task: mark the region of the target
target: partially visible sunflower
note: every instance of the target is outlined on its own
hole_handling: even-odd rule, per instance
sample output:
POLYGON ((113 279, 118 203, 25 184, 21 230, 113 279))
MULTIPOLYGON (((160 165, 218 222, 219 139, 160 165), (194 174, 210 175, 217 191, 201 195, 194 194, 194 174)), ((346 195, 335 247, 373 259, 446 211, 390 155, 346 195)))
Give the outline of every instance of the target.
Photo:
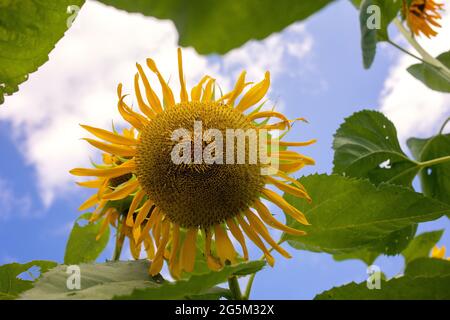
POLYGON ((445 258, 446 248, 447 247, 443 246, 440 249, 438 246, 434 246, 431 252, 431 257, 434 258, 441 259, 445 259, 450 261, 450 257, 445 258))
MULTIPOLYGON (((123 198, 120 196, 115 196, 111 195, 112 191, 133 179, 131 172, 123 175, 115 177, 99 177, 99 179, 82 182, 77 182, 77 184, 83 187, 97 189, 97 191, 80 206, 78 210, 83 211, 95 206, 97 206, 89 221, 93 223, 103 218, 102 224, 97 235, 97 240, 103 235, 107 228, 108 224, 117 229, 117 239, 116 246, 122 247, 126 237, 129 239, 130 251, 134 259, 139 259, 142 248, 142 242, 144 242, 148 257, 153 258, 154 254, 153 245, 149 246, 150 235, 145 236, 142 241, 138 241, 133 233, 133 229, 124 223, 126 217, 132 200, 132 197, 123 198)), ((130 158, 117 156, 109 153, 103 153, 102 157, 103 165, 94 164, 95 167, 104 169, 119 166, 130 159, 130 158)), ((113 131, 116 135, 121 136, 125 139, 134 139, 135 135, 135 129, 124 129, 120 135, 113 126, 113 131)), ((93 130, 88 126, 81 126, 87 130, 93 130)), ((90 138, 85 140, 95 143, 90 138)))
MULTIPOLYGON (((236 263, 238 255, 230 239, 230 233, 241 246, 244 260, 249 258, 244 234, 263 252, 269 264, 274 265, 274 258, 264 242, 284 256, 290 258, 289 254, 271 238, 267 226, 295 235, 304 235, 303 231, 291 228, 276 220, 260 199, 262 197, 278 206, 300 223, 308 225, 304 214, 288 203, 278 194, 264 186, 270 184, 282 191, 312 201, 304 187, 288 175, 306 166, 314 164, 314 160, 294 151, 287 151, 288 147, 311 145, 315 140, 303 142, 279 142, 281 152, 272 151, 271 156, 279 159, 280 163, 272 176, 264 175, 261 170, 269 165, 259 162, 252 164, 209 164, 205 163, 175 164, 171 156, 176 142, 171 139, 173 132, 181 128, 194 132, 194 121, 202 121, 202 130, 215 129, 223 133, 228 129, 254 130, 269 129, 289 130, 291 123, 283 114, 273 111, 261 111, 261 101, 265 96, 270 86, 270 75, 267 71, 264 79, 243 93, 249 85, 245 79, 245 71, 241 73, 232 91, 225 94, 220 99, 215 99, 215 79, 205 75, 192 89, 189 96, 184 79, 181 49, 178 49, 178 66, 181 89, 179 104, 175 100, 173 93, 152 59, 147 59, 147 66, 155 74, 161 85, 163 100, 159 99, 140 64, 136 64, 138 70, 133 80, 137 104, 142 113, 135 112, 125 101, 126 96, 122 94, 122 84, 118 86, 118 109, 123 118, 138 131, 138 137, 124 137, 112 132, 87 126, 83 127, 105 142, 87 139, 90 144, 120 160, 107 167, 91 169, 77 168, 71 171, 73 175, 98 177, 98 181, 110 180, 128 175, 129 179, 117 187, 110 186, 111 192, 100 194, 101 201, 133 197, 124 224, 131 229, 137 244, 142 243, 151 232, 156 247, 155 254, 149 271, 152 276, 161 272, 164 260, 167 260, 170 272, 177 279, 183 271, 192 273, 195 261, 197 240, 201 233, 204 240, 203 253, 210 269, 217 270, 229 263, 236 263), (266 122, 273 118, 281 120, 271 125, 266 122), (141 91, 142 84, 144 89, 145 99, 141 91), (252 112, 247 111, 255 106, 252 112)), ((249 159, 249 149, 245 148, 245 159, 249 159)))
POLYGON ((442 18, 438 11, 443 10, 444 4, 442 3, 438 3, 433 0, 412 0, 409 8, 405 0, 403 0, 403 13, 406 19, 408 25, 411 31, 417 36, 418 36, 422 33, 429 38, 438 34, 432 27, 441 27, 441 25, 436 21, 442 18))

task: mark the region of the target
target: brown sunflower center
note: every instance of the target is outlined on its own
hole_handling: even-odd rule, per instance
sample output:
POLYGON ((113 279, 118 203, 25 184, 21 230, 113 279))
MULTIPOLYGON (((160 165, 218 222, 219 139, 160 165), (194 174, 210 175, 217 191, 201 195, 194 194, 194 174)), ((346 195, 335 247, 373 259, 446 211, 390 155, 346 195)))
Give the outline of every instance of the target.
POLYGON ((206 228, 224 221, 229 218, 234 217, 247 208, 257 199, 265 183, 259 161, 254 162, 250 161, 250 139, 248 138, 244 148, 245 158, 244 163, 238 161, 239 145, 236 136, 228 138, 227 133, 231 130, 249 132, 256 131, 255 127, 244 115, 225 105, 212 102, 205 103, 197 102, 189 102, 176 105, 159 114, 142 130, 136 155, 137 177, 143 188, 149 196, 171 221, 187 228, 199 227, 206 228), (181 145, 179 137, 175 139, 174 132, 180 132, 180 128, 189 137, 189 141, 181 139, 185 148, 174 153, 174 149, 181 145), (185 160, 181 163, 173 160, 174 154, 185 160), (216 161, 211 164, 211 159, 202 157, 209 154, 216 161), (232 143, 228 140, 235 139, 233 148, 226 147, 232 143), (194 159, 200 147, 200 159, 194 159), (217 137, 218 133, 222 134, 222 144, 217 137), (215 136, 207 136, 214 128, 215 136), (235 162, 226 161, 233 157, 235 162), (223 160, 220 164, 220 153, 223 160))

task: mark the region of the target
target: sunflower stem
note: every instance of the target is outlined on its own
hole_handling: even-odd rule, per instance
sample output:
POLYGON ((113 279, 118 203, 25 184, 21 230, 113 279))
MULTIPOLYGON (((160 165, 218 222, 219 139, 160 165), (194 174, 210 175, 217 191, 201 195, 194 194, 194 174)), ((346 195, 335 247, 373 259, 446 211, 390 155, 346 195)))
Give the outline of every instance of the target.
MULTIPOLYGON (((243 298, 244 300, 248 300, 250 296, 254 280, 257 273, 252 273, 254 274, 251 274, 247 283, 246 289, 243 298)), ((277 243, 279 245, 281 245, 284 241, 284 239, 280 239, 277 243)), ((259 260, 263 260, 265 257, 265 255, 262 255, 259 260)), ((271 248, 270 247, 269 252, 273 251, 273 248, 271 248)))
POLYGON ((228 278, 228 280, 229 288, 231 292, 233 301, 234 300, 243 300, 243 299, 240 287, 237 276, 232 276, 228 278))
POLYGON ((395 18, 394 23, 400 32, 405 38, 408 42, 420 55, 423 59, 424 62, 436 68, 440 72, 442 76, 450 82, 450 71, 442 62, 435 58, 431 55, 417 42, 415 38, 403 25, 401 21, 397 18, 395 18))
POLYGON ((119 261, 120 259, 121 254, 123 246, 124 240, 125 235, 121 232, 122 224, 119 220, 116 236, 116 238, 114 251, 112 259, 114 261, 119 261))

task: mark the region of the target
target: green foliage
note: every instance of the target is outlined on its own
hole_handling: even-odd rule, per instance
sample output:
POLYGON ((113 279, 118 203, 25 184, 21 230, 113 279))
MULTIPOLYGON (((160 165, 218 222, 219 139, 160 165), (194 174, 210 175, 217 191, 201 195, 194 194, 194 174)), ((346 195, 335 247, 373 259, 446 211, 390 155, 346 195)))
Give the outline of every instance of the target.
MULTIPOLYGON (((411 66, 406 70, 417 79, 424 83, 428 87, 433 90, 443 92, 450 92, 450 79, 448 75, 443 72, 439 68, 432 65, 428 63, 419 63, 411 66)), ((450 51, 443 53, 435 58, 438 60, 448 68, 450 68, 450 51)))
MULTIPOLYGON (((39 277, 41 277, 43 273, 56 266, 57 264, 56 262, 40 260, 36 260, 25 264, 13 263, 0 266, 0 300, 10 300, 15 299, 23 292, 32 288, 34 284, 34 280, 28 280, 20 278, 19 276, 24 273, 29 272, 30 269, 34 267, 39 267, 39 277)), ((29 277, 33 278, 35 276, 31 273, 29 277)))
MULTIPOLYGON (((399 13, 401 6, 401 1, 391 0, 364 0, 360 2, 360 15, 361 43, 363 58, 363 64, 366 69, 370 68, 374 60, 376 53, 377 42, 389 40, 388 31, 388 26, 399 13), (379 21, 379 29, 376 22, 377 18, 379 21)), ((357 6, 357 1, 353 3, 357 6)))
MULTIPOLYGON (((450 205, 450 158, 448 161, 424 167, 420 172, 420 177, 422 188, 422 192, 426 195, 440 200, 450 205)), ((424 162, 443 157, 450 157, 450 134, 439 134, 435 136, 427 139, 410 138, 407 143, 415 158, 419 161, 424 162)))
MULTIPOLYGON (((296 236, 283 234, 283 239, 287 240, 292 247, 299 249, 336 254, 347 253, 365 248, 380 249, 380 240, 390 236, 394 232, 401 230, 420 222, 435 220, 450 211, 450 206, 422 195, 404 187, 382 183, 377 187, 368 181, 336 175, 314 175, 298 179, 308 191, 314 201, 310 204, 286 193, 284 197, 289 203, 304 213, 311 225, 307 226, 301 225, 287 214, 287 221, 290 226, 307 232, 307 236, 296 236)), ((398 253, 405 248, 397 243, 391 243, 390 254, 398 253)))
POLYGON ((450 287, 450 262, 444 260, 421 258, 410 263, 407 268, 404 276, 388 280, 381 280, 381 287, 379 290, 375 289, 369 290, 365 282, 358 284, 352 283, 326 291, 316 296, 315 299, 320 300, 344 300, 348 299, 353 300, 365 300, 369 299, 373 300, 410 299, 419 300, 450 299, 450 290, 447 289, 450 287))
POLYGON ((34 72, 44 63, 48 60, 48 55, 55 45, 64 34, 68 28, 67 20, 71 18, 72 13, 68 13, 68 6, 76 6, 80 7, 84 4, 84 0, 44 0, 40 1, 30 0, 22 0, 20 1, 0 1, 0 104, 4 103, 4 96, 12 94, 18 90, 18 85, 27 80, 30 73, 34 72))
POLYGON ((98 241, 96 239, 104 219, 101 219, 94 223, 89 223, 83 226, 78 223, 82 221, 87 222, 90 218, 92 214, 82 214, 75 222, 66 245, 66 249, 64 259, 64 263, 69 265, 72 264, 86 263, 95 261, 106 247, 110 237, 109 225, 98 241))
POLYGON ((421 258, 428 257, 431 250, 441 238, 445 230, 436 230, 438 231, 425 232, 415 237, 410 243, 406 249, 402 251, 402 255, 404 256, 405 262, 407 265, 412 261, 416 259, 421 258))
POLYGON ((250 39, 262 39, 278 31, 297 21, 303 20, 333 1, 331 0, 297 1, 287 0, 272 1, 268 0, 224 1, 194 0, 189 1, 179 0, 137 0, 133 1, 125 0, 98 0, 101 2, 129 12, 138 12, 147 16, 151 16, 161 19, 169 19, 173 21, 179 33, 179 45, 184 46, 193 46, 200 54, 218 53, 222 54, 242 45, 250 39))
POLYGON ((420 168, 417 163, 406 156, 401 149, 398 141, 396 129, 392 122, 381 113, 377 111, 364 110, 356 113, 347 118, 337 131, 334 138, 333 147, 335 151, 333 172, 352 177, 368 178, 372 183, 377 184, 385 182, 407 186, 411 186, 413 180, 420 168))
POLYGON ((100 264, 79 264, 81 284, 80 290, 71 290, 67 288, 68 274, 66 265, 60 265, 44 274, 32 289, 22 294, 20 299, 153 299, 217 299, 223 297, 229 297, 229 291, 215 286, 226 281, 230 275, 246 275, 260 270, 266 263, 259 261, 247 262, 225 267, 219 272, 210 271, 175 282, 166 281, 160 276, 151 278, 148 273, 150 262, 143 260, 127 261, 108 262, 100 264))
POLYGON ((138 299, 181 299, 188 295, 197 295, 216 285, 227 281, 228 277, 235 275, 246 275, 254 273, 264 268, 265 262, 261 261, 253 261, 251 262, 246 262, 231 266, 226 266, 221 270, 217 272, 211 271, 201 275, 192 275, 189 279, 177 281, 173 283, 167 282, 163 283, 159 288, 142 288, 134 290, 131 295, 125 295, 117 296, 116 299, 130 299, 134 300, 138 299))

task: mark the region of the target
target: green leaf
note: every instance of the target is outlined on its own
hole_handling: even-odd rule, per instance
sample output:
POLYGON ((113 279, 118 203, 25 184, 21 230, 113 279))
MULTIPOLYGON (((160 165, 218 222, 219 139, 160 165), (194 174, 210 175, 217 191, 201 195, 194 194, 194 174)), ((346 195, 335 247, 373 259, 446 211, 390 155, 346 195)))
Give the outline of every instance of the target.
POLYGON ((221 270, 217 272, 211 271, 201 275, 193 275, 188 279, 178 281, 173 283, 167 282, 163 283, 159 288, 142 288, 134 290, 131 295, 117 295, 116 299, 129 299, 133 300, 140 299, 183 299, 187 294, 192 295, 197 295, 206 290, 216 285, 227 281, 228 277, 232 275, 247 275, 261 270, 266 263, 262 261, 250 261, 231 266, 226 266, 221 270))
MULTIPOLYGON (((307 189, 313 200, 311 204, 303 200, 287 194, 283 197, 292 205, 304 213, 311 225, 307 226, 301 225, 287 214, 287 222, 289 226, 306 231, 307 236, 295 236, 283 233, 283 239, 288 240, 289 244, 295 248, 319 252, 327 252, 332 254, 346 253, 365 248, 377 248, 380 244, 380 239, 384 239, 395 232, 420 222, 431 221, 439 218, 450 211, 450 206, 422 195, 404 187, 382 183, 377 187, 368 181, 336 175, 327 176, 323 174, 304 177, 299 180, 307 189)), ((399 252, 405 248, 393 243, 390 253, 399 252)))
POLYGON ((189 279, 172 282, 164 280, 161 276, 151 278, 148 273, 150 263, 146 259, 136 261, 120 261, 97 264, 79 264, 81 286, 79 290, 68 288, 67 283, 72 281, 68 278, 74 273, 68 272, 68 265, 60 265, 44 274, 31 290, 24 292, 19 298, 24 299, 106 299, 191 299, 195 298, 204 299, 215 299, 228 296, 229 291, 214 286, 226 281, 228 276, 241 273, 247 274, 263 267, 265 263, 261 261, 248 262, 226 267, 218 272, 210 271, 200 275, 194 275, 189 279))
POLYGON ((366 264, 367 266, 372 265, 379 255, 380 255, 379 252, 373 250, 369 248, 365 248, 346 253, 342 253, 336 254, 333 255, 333 259, 338 262, 348 260, 360 260, 366 264))
POLYGON ((419 258, 428 257, 431 250, 441 238, 444 230, 436 230, 438 231, 425 232, 415 237, 410 243, 406 249, 402 251, 402 255, 404 256, 405 262, 407 265, 412 261, 419 258))
MULTIPOLYGON (((424 167, 420 172, 420 176, 422 188, 422 192, 427 196, 435 198, 448 204, 450 204, 450 161, 426 167, 424 167)), ((440 134, 428 139, 410 138, 407 143, 413 154, 416 159, 421 162, 428 161, 442 157, 450 156, 450 134, 440 134)))
POLYGON ((72 21, 74 16, 74 12, 68 14, 68 6, 77 6, 78 9, 84 4, 84 0, 44 0, 40 1, 30 0, 23 0, 19 1, 0 1, 0 104, 4 103, 4 96, 12 94, 18 91, 18 85, 27 80, 30 73, 34 72, 44 63, 48 60, 48 55, 55 45, 64 34, 68 28, 68 22, 72 21))
POLYGON ((126 0, 98 0, 101 2, 129 12, 137 12, 161 19, 169 19, 173 21, 179 33, 179 45, 184 46, 192 46, 201 54, 219 53, 223 54, 242 45, 250 39, 263 39, 273 33, 278 32, 294 22, 303 20, 321 9, 333 0, 300 1, 284 0, 273 1, 268 0, 224 1, 196 0, 187 1, 181 0, 136 0, 132 1, 126 0))
POLYGON ((366 282, 358 284, 353 282, 349 284, 326 291, 316 296, 315 300, 403 300, 407 299, 420 300, 446 300, 450 299, 450 262, 446 260, 422 258, 413 261, 407 268, 404 276, 399 277, 386 281, 381 279, 381 285, 380 289, 368 289, 366 282))
POLYGON ((126 261, 108 262, 100 264, 79 264, 81 290, 72 289, 68 289, 67 282, 71 282, 69 277, 76 274, 71 272, 67 265, 59 265, 46 273, 42 277, 35 285, 32 289, 25 292, 21 295, 21 299, 57 300, 74 299, 110 299, 117 294, 130 294, 135 288, 144 287, 159 287, 161 283, 151 278, 148 273, 150 263, 144 259, 137 261, 126 261))
POLYGON ((363 56, 363 64, 366 69, 370 68, 374 60, 376 53, 377 42, 382 41, 389 41, 388 30, 388 26, 397 15, 400 10, 401 5, 401 1, 391 0, 363 0, 360 4, 360 14, 361 44, 363 56))
POLYGON ((342 261, 352 259, 360 260, 368 265, 372 265, 375 260, 382 254, 388 255, 390 256, 398 254, 407 247, 417 231, 417 223, 412 225, 391 233, 373 242, 367 248, 359 249, 346 253, 336 254, 332 257, 337 261, 342 261))
POLYGON ((198 294, 192 295, 187 296, 186 299, 193 300, 218 300, 222 298, 225 298, 229 300, 232 299, 232 295, 230 290, 228 289, 223 288, 219 287, 214 287, 212 288, 207 290, 202 293, 198 294))
POLYGON ((40 273, 39 278, 45 272, 57 265, 56 262, 40 260, 36 260, 25 264, 13 263, 0 266, 0 300, 7 300, 16 299, 19 295, 21 293, 32 288, 34 284, 34 281, 22 279, 17 277, 34 267, 38 267, 40 273))
POLYGON ((334 137, 333 147, 335 151, 333 172, 352 177, 368 178, 372 183, 377 184, 385 182, 402 185, 410 187, 415 176, 420 169, 417 163, 406 156, 401 149, 398 141, 396 129, 392 122, 381 113, 377 111, 364 110, 356 113, 346 119, 337 131, 334 137))
POLYGON ((110 237, 109 225, 98 241, 96 239, 104 219, 100 219, 94 223, 88 223, 81 227, 79 223, 83 220, 86 222, 90 219, 91 215, 90 213, 81 215, 75 222, 66 245, 66 249, 64 259, 64 263, 68 265, 91 262, 95 261, 106 247, 110 237))
MULTIPOLYGON (((450 79, 449 75, 444 73, 438 68, 427 63, 418 63, 420 64, 415 64, 409 67, 407 70, 410 74, 423 83, 429 88, 436 91, 445 92, 450 92, 450 79)), ((443 63, 446 67, 450 69, 450 51, 440 54, 436 59, 443 63)))
POLYGON ((405 275, 411 277, 422 277, 427 276, 425 277, 438 276, 450 276, 450 261, 444 259, 428 258, 418 258, 407 265, 405 271, 405 275))

